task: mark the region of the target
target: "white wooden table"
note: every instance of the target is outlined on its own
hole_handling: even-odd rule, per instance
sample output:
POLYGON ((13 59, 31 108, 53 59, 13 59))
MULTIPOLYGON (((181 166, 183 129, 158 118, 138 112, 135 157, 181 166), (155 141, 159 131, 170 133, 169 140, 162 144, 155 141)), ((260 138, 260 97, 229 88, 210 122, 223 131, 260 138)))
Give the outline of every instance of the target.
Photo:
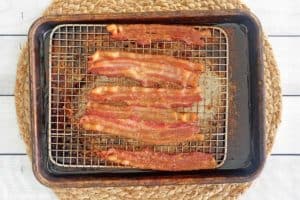
MULTIPOLYGON (((294 0, 277 1, 271 0, 246 0, 246 2, 261 21, 265 31, 269 36, 280 68, 282 81, 283 103, 283 112, 282 121, 271 156, 268 159, 265 168, 260 176, 254 183, 250 190, 242 196, 242 200, 255 199, 300 199, 300 147, 299 143, 300 139, 299 131, 300 117, 300 57, 299 53, 300 39, 300 0, 294 0)), ((33 175, 30 162, 26 154, 24 145, 20 137, 17 125, 14 101, 14 90, 17 59, 22 45, 26 42, 27 36, 28 28, 37 17, 41 15, 44 10, 51 0, 0 0, 0 116, 0 199, 50 199, 57 199, 52 191, 38 183, 33 175)))

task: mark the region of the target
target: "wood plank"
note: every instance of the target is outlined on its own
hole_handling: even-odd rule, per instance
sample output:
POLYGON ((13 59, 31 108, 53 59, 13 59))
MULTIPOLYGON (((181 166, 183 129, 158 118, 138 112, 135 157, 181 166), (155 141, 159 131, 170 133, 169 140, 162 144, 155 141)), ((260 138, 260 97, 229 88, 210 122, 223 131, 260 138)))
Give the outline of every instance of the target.
POLYGON ((279 128, 272 153, 281 154, 297 153, 300 154, 300 147, 299 143, 300 139, 299 129, 300 115, 300 97, 284 97, 283 100, 283 105, 282 122, 279 128))
POLYGON ((298 54, 298 48, 300 45, 300 37, 270 37, 269 40, 272 45, 274 52, 274 54, 278 64, 281 76, 281 81, 282 91, 284 95, 299 95, 300 93, 300 78, 299 80, 300 72, 300 57, 298 54))
POLYGON ((19 133, 16 116, 14 100, 14 97, 10 96, 11 97, 0 96, 0 106, 1 110, 0 115, 1 129, 0 134, 0 138, 2 138, 0 141, 0 154, 13 153, 25 153, 25 146, 23 142, 19 133))
MULTIPOLYGON (((266 200, 281 199, 300 199, 300 193, 298 190, 298 185, 300 178, 300 170, 298 166, 300 165, 300 156, 271 156, 267 161, 264 169, 262 173, 249 190, 242 196, 241 200, 246 200, 257 199, 258 195, 262 199, 266 200)), ((39 199, 47 200, 57 199, 51 190, 41 185, 34 177, 32 171, 30 162, 27 156, 0 156, 0 198, 6 200, 14 199, 25 200, 41 200, 39 199)))
MULTIPOLYGON (((299 147, 300 136, 298 132, 298 126, 300 119, 300 96, 298 97, 283 97, 283 114, 282 123, 279 129, 276 140, 274 148, 272 153, 281 154, 283 153, 288 154, 293 154, 297 153, 300 154, 300 145, 299 147)), ((21 140, 17 126, 14 102, 14 97, 0 96, 0 107, 2 108, 2 112, 0 112, 0 120, 2 125, 0 134, 0 138, 4 139, 0 141, 0 153, 25 153, 25 149, 22 141, 21 140)))
POLYGON ((252 11, 259 19, 266 33, 270 35, 300 35, 300 25, 299 20, 300 16, 300 12, 298 8, 300 7, 300 0, 287 0, 283 3, 282 1, 266 0, 261 1, 253 0, 244 0, 245 4, 249 6, 252 11))
POLYGON ((3 95, 9 95, 13 94, 14 89, 15 85, 16 71, 18 59, 21 47, 25 42, 28 38, 25 36, 1 36, 0 39, 0 44, 1 48, 0 52, 0 58, 1 62, 0 67, 0 94, 3 95))
MULTIPOLYGON (((274 51, 281 73, 282 87, 284 95, 300 95, 300 78, 299 80, 300 73, 300 56, 297 55, 300 44, 300 37, 270 37, 270 41, 273 46, 274 51)), ((3 62, 0 65, 0 95, 12 95, 14 90, 17 59, 20 51, 21 46, 25 43, 27 37, 23 36, 0 36, 0 45, 2 49, 0 56, 0 60, 3 62)))
POLYGON ((20 200, 53 200, 57 198, 53 192, 48 188, 40 184, 35 178, 32 171, 31 164, 27 156, 0 156, 0 199, 5 200, 17 199, 20 200))
POLYGON ((255 181, 250 189, 242 196, 241 200, 245 200, 262 199, 266 200, 283 199, 300 199, 299 185, 300 175, 300 167, 299 169, 300 162, 300 156, 271 156, 267 161, 264 169, 260 177, 255 181))
MULTIPOLYGON (((272 35, 277 34, 281 35, 292 34, 300 34, 300 23, 298 23, 298 19, 300 15, 299 9, 295 9, 300 7, 300 1, 296 0, 288 0, 283 3, 280 1, 266 0, 262 1, 252 0, 244 0, 244 1, 260 19, 267 34, 271 34, 272 35)), ((33 21, 39 17, 42 13, 45 8, 50 4, 51 0, 29 0, 25 1, 11 0, 2 0, 0 3, 0 18, 5 20, 0 20, 0 34, 27 34, 29 28, 33 21)))
POLYGON ((0 34, 27 34, 29 28, 33 22, 35 20, 42 15, 43 12, 46 7, 50 4, 51 0, 28 0, 24 1, 14 0, 1 0, 0 3, 0 19, 6 19, 4 20, 0 20, 0 34))

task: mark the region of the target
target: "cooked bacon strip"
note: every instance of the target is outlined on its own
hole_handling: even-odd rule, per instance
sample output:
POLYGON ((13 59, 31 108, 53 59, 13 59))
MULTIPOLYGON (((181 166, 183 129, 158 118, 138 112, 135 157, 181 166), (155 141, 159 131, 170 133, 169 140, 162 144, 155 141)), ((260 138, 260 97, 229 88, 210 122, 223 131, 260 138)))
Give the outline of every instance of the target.
POLYGON ((135 106, 165 108, 190 107, 193 103, 198 102, 201 100, 199 88, 193 88, 191 89, 185 88, 181 90, 172 89, 156 88, 130 87, 114 86, 102 86, 91 90, 88 95, 89 100, 95 101, 99 103, 124 103, 128 105, 135 106))
POLYGON ((133 60, 159 64, 164 65, 164 67, 175 68, 182 68, 191 71, 204 71, 204 66, 202 63, 198 63, 190 62, 191 61, 175 58, 170 56, 162 55, 143 54, 126 52, 116 51, 97 51, 92 55, 91 60, 92 64, 99 61, 106 60, 110 60, 119 59, 124 60, 128 59, 129 60, 133 60))
POLYGON ((175 40, 182 41, 188 44, 193 44, 198 45, 202 47, 204 46, 205 38, 211 37, 211 31, 207 30, 208 29, 202 30, 197 30, 192 27, 188 26, 168 25, 151 24, 151 25, 140 24, 128 25, 119 25, 113 24, 107 26, 107 31, 113 35, 111 37, 116 40, 133 40, 140 44, 144 45, 159 41, 171 41, 175 40))
POLYGON ((155 152, 151 150, 146 149, 139 151, 129 151, 111 148, 106 151, 94 150, 95 154, 102 159, 116 163, 126 166, 130 166, 142 169, 148 169, 166 171, 183 171, 205 169, 209 169, 216 168, 217 164, 213 156, 210 154, 199 152, 180 153, 172 154, 160 152, 155 152))
POLYGON ((103 75, 111 77, 125 77, 134 79, 141 82, 143 86, 152 86, 156 84, 160 84, 169 83, 179 85, 185 87, 196 87, 198 84, 200 73, 200 71, 196 72, 189 71, 185 68, 194 69, 198 68, 200 69, 203 65, 193 63, 186 61, 168 57, 166 56, 160 56, 137 54, 121 52, 109 52, 97 51, 92 57, 92 61, 88 67, 88 71, 92 73, 103 75))
POLYGON ((137 106, 117 106, 107 105, 96 103, 91 101, 87 103, 86 114, 96 115, 104 117, 116 118, 123 119, 132 118, 136 118, 140 120, 166 122, 170 123, 179 122, 197 122, 198 118, 197 113, 183 113, 177 112, 171 109, 153 108, 149 108, 137 106))
POLYGON ((175 144, 187 141, 194 141, 203 140, 204 136, 201 134, 199 134, 199 128, 196 124, 186 123, 162 123, 150 121, 142 121, 135 118, 123 119, 119 119, 111 117, 103 117, 103 116, 87 114, 80 118, 80 123, 82 127, 86 130, 97 131, 104 133, 115 135, 138 140, 144 142, 148 144, 175 144))

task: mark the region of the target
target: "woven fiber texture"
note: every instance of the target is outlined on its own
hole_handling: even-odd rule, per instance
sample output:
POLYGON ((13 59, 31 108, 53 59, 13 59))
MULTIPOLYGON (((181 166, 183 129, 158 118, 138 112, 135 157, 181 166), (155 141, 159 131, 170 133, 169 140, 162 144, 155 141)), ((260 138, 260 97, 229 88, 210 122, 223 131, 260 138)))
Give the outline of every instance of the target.
MULTIPOLYGON (((197 199, 237 199, 252 183, 243 183, 241 184, 201 185, 160 186, 118 187, 96 188, 69 188, 65 189, 57 188, 53 189, 59 198, 64 200, 71 199, 97 200, 100 199, 180 199, 184 200, 197 199)), ((235 9, 248 9, 245 5, 238 0, 144 0, 56 0, 45 10, 44 15, 73 14, 81 14, 85 13, 94 14, 101 13, 132 12, 155 11, 192 10, 212 10, 235 9)), ((281 92, 279 74, 276 62, 273 56, 272 48, 265 37, 263 42, 264 48, 265 81, 266 87, 266 123, 267 153, 271 151, 274 139, 280 119, 281 113, 281 92)), ((31 157, 31 142, 29 130, 30 121, 29 116, 30 111, 29 104, 28 49, 26 44, 21 53, 18 64, 17 77, 15 92, 18 121, 21 134, 27 147, 27 152, 31 157)))

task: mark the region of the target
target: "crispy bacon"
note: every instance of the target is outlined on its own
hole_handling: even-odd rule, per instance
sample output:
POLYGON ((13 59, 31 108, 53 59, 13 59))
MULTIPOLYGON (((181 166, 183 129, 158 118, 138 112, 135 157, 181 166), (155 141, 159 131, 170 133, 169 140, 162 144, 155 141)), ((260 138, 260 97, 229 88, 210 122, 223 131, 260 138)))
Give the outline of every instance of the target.
POLYGON ((131 87, 113 86, 102 86, 91 90, 88 95, 88 99, 100 103, 125 103, 126 105, 146 107, 166 108, 189 107, 193 105, 193 103, 199 102, 201 100, 200 93, 200 88, 185 88, 181 90, 174 89, 156 88, 131 87))
POLYGON ((157 63, 162 64, 169 67, 171 66, 174 68, 182 68, 191 71, 204 71, 204 67, 203 63, 197 63, 191 62, 187 60, 180 59, 169 56, 163 55, 142 54, 128 52, 114 51, 97 51, 92 55, 91 59, 92 63, 103 60, 111 60, 119 58, 120 59, 129 59, 148 62, 151 63, 157 63))
POLYGON ((177 112, 172 109, 153 108, 149 108, 137 106, 117 106, 107 105, 96 103, 91 101, 87 103, 86 114, 97 115, 105 117, 110 117, 122 119, 132 118, 136 118, 140 120, 147 121, 155 121, 172 123, 177 122, 197 122, 198 118, 197 113, 187 113, 177 112))
POLYGON ((80 123, 82 127, 86 130, 97 131, 104 133, 120 136, 133 139, 149 144, 175 144, 187 141, 194 141, 203 140, 204 136, 201 134, 199 134, 199 128, 196 124, 179 122, 173 123, 169 123, 150 121, 143 121, 136 118, 120 119, 112 117, 103 116, 87 114, 80 118, 80 123))
POLYGON ((125 77, 134 79, 142 83, 143 86, 152 86, 156 84, 160 85, 165 83, 169 83, 186 87, 196 87, 198 84, 200 73, 203 69, 203 65, 198 63, 194 63, 184 60, 177 59, 172 57, 140 54, 135 53, 117 52, 102 51, 98 51, 92 56, 92 60, 87 70, 92 73, 103 75, 111 77, 125 77))
POLYGON ((133 40, 140 44, 144 45, 159 41, 172 41, 176 40, 186 42, 184 43, 198 45, 202 47, 204 46, 205 38, 211 37, 211 31, 207 30, 208 29, 202 30, 197 30, 192 27, 188 26, 168 25, 151 24, 149 25, 142 24, 124 25, 119 25, 113 24, 107 26, 107 31, 111 33, 111 37, 116 40, 133 40))
POLYGON ((146 148, 146 149, 139 151, 129 151, 111 148, 106 151, 94 150, 95 154, 102 159, 116 163, 126 166, 130 166, 142 169, 148 169, 166 171, 183 171, 205 169, 209 169, 216 168, 217 163, 213 156, 210 154, 199 152, 180 153, 172 154, 160 152, 155 152, 146 148))

